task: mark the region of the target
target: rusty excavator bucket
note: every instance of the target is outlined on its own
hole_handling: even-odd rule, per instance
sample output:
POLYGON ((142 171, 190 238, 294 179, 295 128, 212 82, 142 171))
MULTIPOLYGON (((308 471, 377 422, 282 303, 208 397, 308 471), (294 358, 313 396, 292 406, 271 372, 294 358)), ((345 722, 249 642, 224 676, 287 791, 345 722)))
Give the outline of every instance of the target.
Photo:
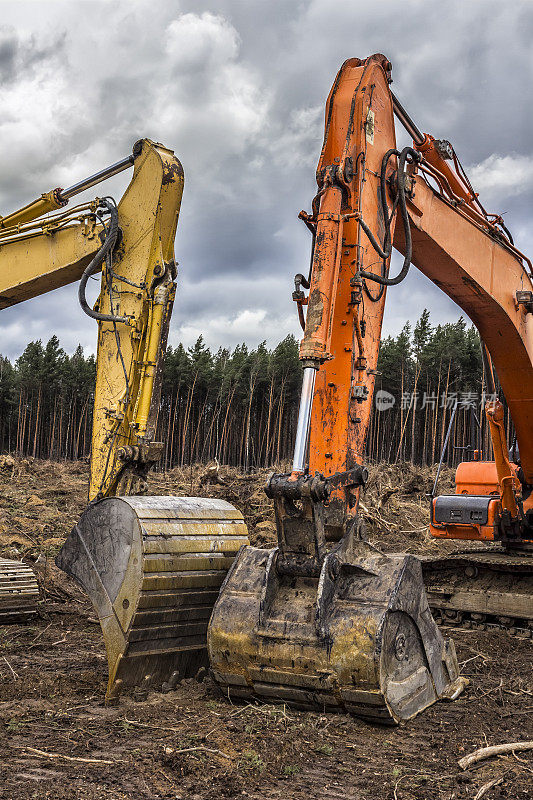
POLYGON ((337 544, 326 543, 323 511, 330 491, 329 481, 319 476, 301 476, 296 482, 287 476, 272 476, 266 491, 275 501, 279 547, 269 550, 244 546, 231 567, 213 611, 208 632, 209 654, 214 677, 228 697, 280 702, 306 709, 350 712, 369 721, 394 724, 412 717, 439 699, 455 699, 466 683, 460 676, 453 642, 443 639, 433 619, 427 603, 419 560, 406 554, 385 555, 358 537, 354 525, 337 544))
POLYGON ((248 543, 247 530, 241 513, 223 500, 189 497, 130 496, 108 498, 89 505, 68 538, 56 560, 57 565, 73 577, 87 593, 98 615, 105 641, 109 670, 106 702, 117 700, 123 686, 161 686, 164 682, 172 686, 181 678, 194 677, 202 667, 207 667, 206 632, 210 616, 222 582, 239 548, 248 543))

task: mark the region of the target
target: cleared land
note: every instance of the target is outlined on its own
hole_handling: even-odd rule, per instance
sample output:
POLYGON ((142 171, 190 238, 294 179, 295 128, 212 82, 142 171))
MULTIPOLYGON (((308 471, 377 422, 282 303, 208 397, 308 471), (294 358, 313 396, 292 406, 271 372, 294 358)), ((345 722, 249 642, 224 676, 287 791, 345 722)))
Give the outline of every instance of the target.
MULTIPOLYGON (((477 797, 512 800, 533 797, 533 759, 530 751, 487 760, 464 772, 456 762, 479 747, 533 738, 533 640, 511 638, 504 632, 451 631, 464 672, 472 684, 457 702, 438 704, 414 720, 396 729, 373 727, 348 716, 300 712, 274 705, 230 705, 207 678, 203 682, 187 681, 168 694, 150 692, 147 698, 124 697, 118 707, 105 708, 102 703, 106 679, 106 661, 100 629, 82 592, 52 566, 53 557, 85 505, 87 465, 0 459, 0 556, 26 559, 38 569, 44 598, 39 618, 26 625, 0 626, 0 797, 6 800, 128 798, 215 800, 222 798, 328 798, 356 800, 444 800, 474 798, 484 784, 503 778, 477 797)), ((426 527, 430 473, 412 467, 376 467, 364 499, 370 540, 388 550, 437 552, 439 546, 429 540, 426 527)), ((194 468, 152 476, 154 494, 192 494, 224 497, 244 511, 254 544, 271 544, 276 540, 271 506, 261 490, 266 473, 248 477, 229 470, 194 468)), ((445 473, 442 488, 450 481, 450 473, 445 473)))

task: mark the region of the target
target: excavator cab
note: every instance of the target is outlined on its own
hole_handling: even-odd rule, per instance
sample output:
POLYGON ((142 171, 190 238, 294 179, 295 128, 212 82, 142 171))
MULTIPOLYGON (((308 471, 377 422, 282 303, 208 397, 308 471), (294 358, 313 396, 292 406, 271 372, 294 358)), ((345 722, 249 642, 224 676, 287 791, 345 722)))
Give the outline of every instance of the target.
MULTIPOLYGON (((227 697, 281 701, 302 708, 348 711, 373 722, 395 723, 412 717, 439 699, 457 697, 465 684, 459 673, 453 642, 444 639, 433 620, 425 594, 420 562, 407 554, 386 555, 365 541, 357 511, 360 494, 369 476, 363 462, 366 433, 370 418, 391 249, 397 210, 409 235, 406 205, 418 153, 411 149, 396 151, 392 97, 388 87, 391 65, 383 55, 349 60, 340 69, 327 101, 324 142, 317 170, 318 192, 312 203, 312 214, 299 214, 313 234, 313 250, 309 280, 297 275, 294 297, 303 321, 303 305, 308 307, 300 351, 303 379, 292 473, 271 475, 266 490, 275 507, 278 546, 270 550, 244 546, 231 567, 214 608, 208 630, 208 647, 213 675, 227 697), (383 261, 379 274, 371 271, 378 258, 383 261), (301 285, 309 287, 307 299, 301 290, 301 285)), ((407 255, 402 274, 409 268, 407 255)))

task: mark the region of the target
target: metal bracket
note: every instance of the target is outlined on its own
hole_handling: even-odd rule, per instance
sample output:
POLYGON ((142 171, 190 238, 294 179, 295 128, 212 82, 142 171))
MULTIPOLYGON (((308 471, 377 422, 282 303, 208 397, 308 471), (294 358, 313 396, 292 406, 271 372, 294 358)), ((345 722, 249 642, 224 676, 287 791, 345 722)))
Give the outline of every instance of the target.
POLYGON ((318 473, 312 476, 302 474, 296 477, 285 474, 271 474, 265 487, 265 491, 268 497, 274 500, 279 552, 277 559, 277 569, 285 574, 304 576, 318 576, 326 553, 326 511, 331 493, 333 489, 345 489, 347 505, 351 489, 364 485, 368 479, 368 470, 357 464, 352 470, 325 477, 318 473))
POLYGON ((442 158, 446 160, 453 160, 453 147, 449 141, 444 139, 436 139, 433 143, 434 148, 440 156, 442 158))
MULTIPOLYGON (((368 388, 363 384, 357 384, 352 387, 352 397, 356 402, 360 403, 364 402, 367 398, 369 393, 368 388)), ((365 367, 361 367, 362 370, 365 367)))
POLYGON ((518 307, 523 306, 525 313, 533 313, 533 292, 528 290, 518 290, 515 295, 516 301, 518 307))

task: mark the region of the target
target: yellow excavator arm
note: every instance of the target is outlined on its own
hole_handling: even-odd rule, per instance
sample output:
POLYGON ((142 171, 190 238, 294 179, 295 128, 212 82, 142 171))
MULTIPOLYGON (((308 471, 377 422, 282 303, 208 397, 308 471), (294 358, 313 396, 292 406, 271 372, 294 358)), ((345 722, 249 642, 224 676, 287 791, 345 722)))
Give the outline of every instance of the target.
MULTIPOLYGON (((184 182, 182 165, 171 150, 145 139, 136 143, 132 155, 66 190, 56 189, 14 213, 0 219, 0 310, 78 280, 80 308, 98 323, 97 370, 94 407, 88 506, 55 561, 85 589, 98 613, 107 650, 109 670, 107 700, 116 699, 123 685, 154 684, 194 675, 207 664, 206 635, 208 621, 220 586, 239 547, 249 541, 241 513, 222 500, 145 496, 147 471, 159 459, 163 444, 155 441, 163 356, 176 286, 176 270, 173 247, 184 182), (133 178, 118 204, 108 196, 66 209, 68 199, 133 165, 133 178), (92 309, 86 299, 86 288, 90 277, 99 274, 101 282, 99 297, 92 309)), ((37 586, 27 567, 11 562, 0 562, 0 618, 4 601, 12 613, 35 606, 37 586), (4 592, 4 586, 15 587, 17 592, 4 592)))
MULTIPOLYGON (((101 291, 93 311, 83 298, 84 309, 98 320, 97 377, 94 408, 89 500, 117 494, 135 494, 144 488, 146 471, 158 458, 162 446, 154 442, 159 375, 175 290, 176 270, 173 247, 184 182, 182 165, 171 150, 145 139, 135 145, 134 154, 118 164, 134 167, 133 178, 117 206, 109 199, 97 200, 43 218, 39 215, 64 206, 67 201, 58 188, 23 209, 0 219, 0 308, 4 308, 80 279, 84 288, 90 275, 101 271, 101 291), (114 248, 106 255, 102 252, 112 237, 114 248)), ((105 179, 115 172, 112 168, 101 173, 105 179)), ((87 187, 87 182, 81 182, 79 192, 87 187)))

